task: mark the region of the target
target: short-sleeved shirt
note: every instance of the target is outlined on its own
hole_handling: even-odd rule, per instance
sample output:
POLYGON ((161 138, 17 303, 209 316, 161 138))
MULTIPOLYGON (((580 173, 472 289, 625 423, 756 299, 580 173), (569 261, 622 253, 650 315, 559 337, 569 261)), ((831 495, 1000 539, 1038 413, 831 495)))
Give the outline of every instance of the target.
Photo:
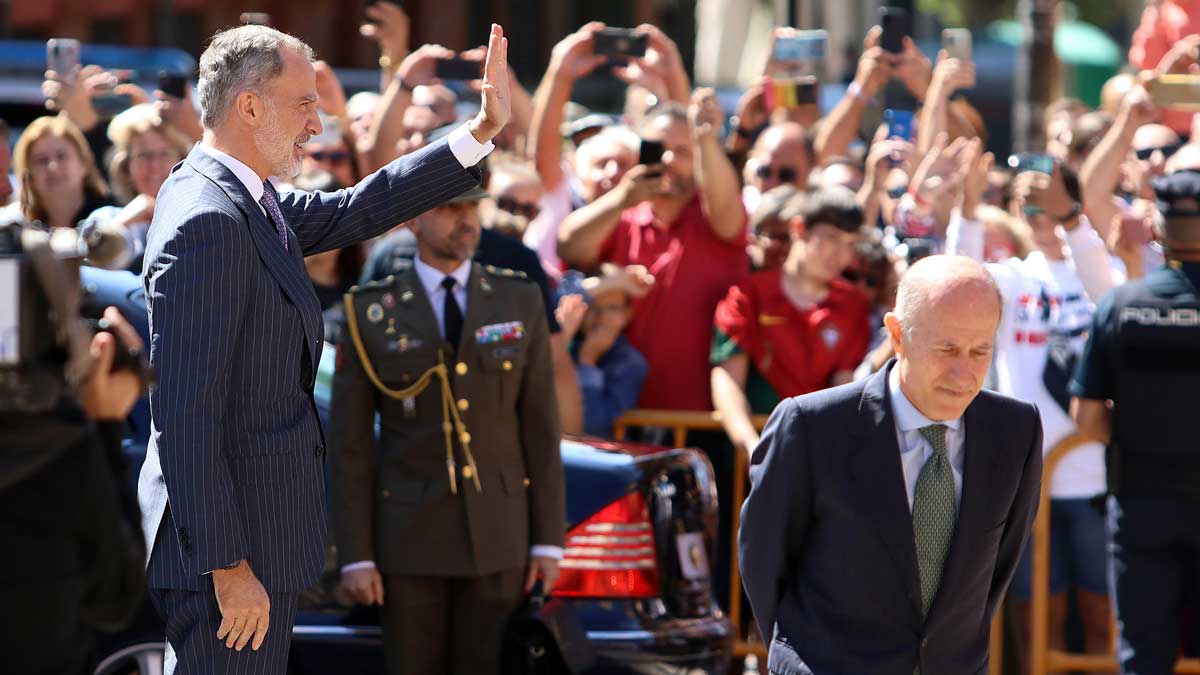
MULTIPOLYGON (((739 352, 747 354, 754 369, 768 382, 780 399, 828 388, 835 373, 855 370, 866 353, 871 337, 869 301, 857 288, 839 279, 831 282, 827 295, 820 303, 804 309, 798 308, 783 292, 783 271, 777 269, 757 273, 731 289, 718 307, 715 317, 715 343, 711 354, 714 365, 739 352)), ((750 394, 762 401, 761 395, 751 389, 750 394)))
POLYGON ((748 268, 745 239, 741 237, 726 241, 717 236, 703 211, 698 195, 683 208, 674 221, 666 228, 657 226, 649 202, 624 211, 617 226, 602 245, 599 260, 622 265, 645 265, 656 280, 648 296, 634 303, 632 320, 626 334, 630 341, 645 357, 650 369, 638 405, 642 408, 685 410, 711 410, 709 355, 714 311, 718 303, 732 285, 746 277, 748 268))

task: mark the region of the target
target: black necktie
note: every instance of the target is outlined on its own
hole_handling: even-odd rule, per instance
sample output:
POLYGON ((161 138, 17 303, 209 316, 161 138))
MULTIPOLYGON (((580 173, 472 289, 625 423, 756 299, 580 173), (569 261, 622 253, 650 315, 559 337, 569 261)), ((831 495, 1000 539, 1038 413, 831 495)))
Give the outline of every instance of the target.
POLYGON ((454 290, 457 284, 456 280, 451 276, 447 276, 442 280, 441 285, 446 291, 444 303, 444 320, 445 338, 457 349, 460 341, 463 323, 463 318, 461 310, 455 297, 454 290))

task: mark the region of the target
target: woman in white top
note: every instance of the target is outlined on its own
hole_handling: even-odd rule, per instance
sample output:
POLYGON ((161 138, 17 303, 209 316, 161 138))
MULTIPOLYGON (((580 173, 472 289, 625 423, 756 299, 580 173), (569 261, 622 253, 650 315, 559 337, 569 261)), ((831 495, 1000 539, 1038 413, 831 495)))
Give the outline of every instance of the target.
MULTIPOLYGON (((1068 412, 1069 398, 1066 388, 1075 361, 1083 348, 1096 299, 1125 280, 1123 270, 1116 268, 1105 245, 1081 212, 1077 179, 1072 171, 1056 161, 1053 175, 1023 173, 1015 177, 1013 211, 1021 216, 1011 216, 994 207, 978 206, 992 159, 986 155, 970 170, 964 183, 961 207, 952 217, 947 236, 947 253, 965 255, 985 263, 985 220, 1011 219, 1011 225, 1028 230, 1035 247, 1024 257, 986 263, 1003 294, 1004 307, 994 355, 996 387, 1000 392, 1039 406, 1047 452, 1076 430, 1068 412)), ((1084 626, 1085 648, 1090 653, 1107 653, 1110 612, 1106 574, 1105 519, 1093 502, 1107 492, 1104 447, 1092 442, 1068 455, 1048 479, 1051 499, 1050 646, 1064 649, 1069 588, 1078 588, 1077 600, 1084 626)), ((1031 552, 1028 546, 1015 574, 1012 593, 1027 624, 1031 583, 1031 552)), ((1019 652, 1026 656, 1025 631, 1018 631, 1019 652)))

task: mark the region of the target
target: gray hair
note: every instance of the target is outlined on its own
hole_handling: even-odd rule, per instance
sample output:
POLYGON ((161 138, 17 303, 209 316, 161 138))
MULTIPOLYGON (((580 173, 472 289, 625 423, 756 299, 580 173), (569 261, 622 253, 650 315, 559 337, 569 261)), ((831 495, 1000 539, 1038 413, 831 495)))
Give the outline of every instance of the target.
POLYGON ((301 40, 269 27, 257 25, 247 25, 222 31, 216 34, 200 58, 198 86, 202 124, 207 129, 213 129, 225 119, 237 95, 247 91, 262 95, 267 85, 283 71, 282 50, 289 49, 298 52, 310 61, 314 59, 313 49, 301 40))
POLYGON ((637 153, 640 145, 640 139, 634 131, 625 125, 616 125, 603 128, 600 132, 584 141, 577 149, 575 161, 577 167, 583 167, 587 165, 593 153, 599 152, 602 148, 606 148, 612 145, 618 145, 630 152, 637 153))

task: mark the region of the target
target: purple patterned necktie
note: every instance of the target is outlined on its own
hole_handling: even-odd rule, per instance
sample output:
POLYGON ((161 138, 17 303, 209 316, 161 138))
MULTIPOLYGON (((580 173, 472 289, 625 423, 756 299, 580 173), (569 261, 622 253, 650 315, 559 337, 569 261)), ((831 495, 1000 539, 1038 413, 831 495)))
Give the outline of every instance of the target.
POLYGON ((267 212, 269 218, 275 226, 280 240, 286 251, 288 247, 288 237, 284 218, 274 193, 273 187, 264 181, 264 190, 259 202, 267 212))

